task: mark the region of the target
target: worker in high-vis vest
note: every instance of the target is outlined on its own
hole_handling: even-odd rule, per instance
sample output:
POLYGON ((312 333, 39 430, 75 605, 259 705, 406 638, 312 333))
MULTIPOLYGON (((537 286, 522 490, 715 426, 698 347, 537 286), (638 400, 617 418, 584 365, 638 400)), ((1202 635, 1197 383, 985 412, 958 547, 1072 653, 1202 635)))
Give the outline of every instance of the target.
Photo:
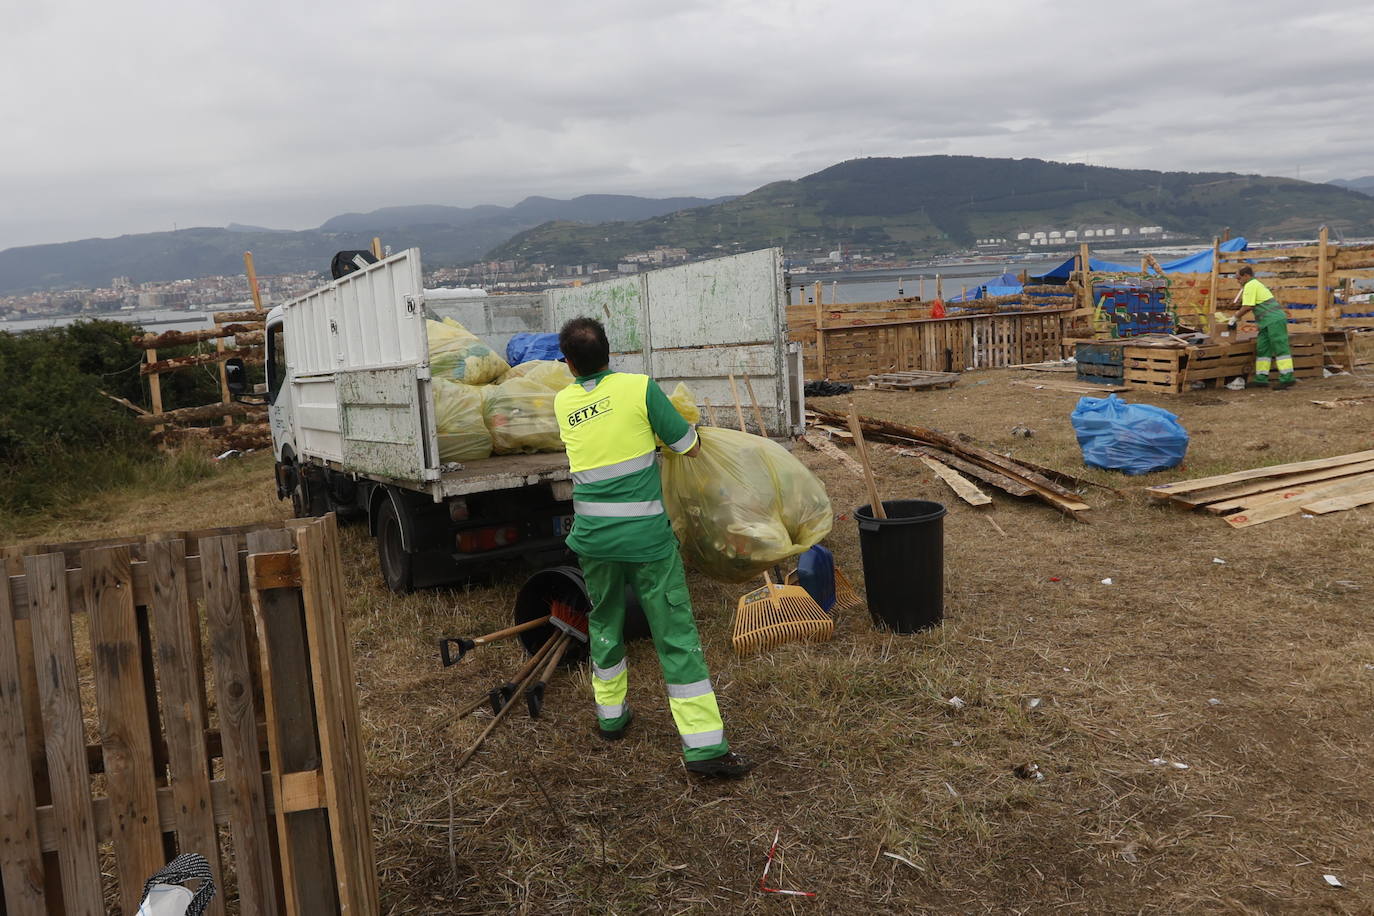
POLYGON ((1239 295, 1241 307, 1227 324, 1233 328, 1247 311, 1253 312, 1259 331, 1256 341, 1256 359, 1255 370, 1251 386, 1269 386, 1271 367, 1278 372, 1277 384, 1273 386, 1275 390, 1290 388, 1295 384, 1293 359, 1287 327, 1288 314, 1268 288, 1254 276, 1253 268, 1246 264, 1237 273, 1237 278, 1243 285, 1239 295))
POLYGON ((656 382, 644 375, 615 372, 609 368, 609 345, 603 325, 592 318, 574 318, 561 328, 559 345, 576 381, 556 394, 555 410, 572 473, 575 519, 566 544, 578 554, 593 608, 589 616, 589 643, 599 735, 609 741, 622 738, 634 715, 628 703, 628 672, 623 634, 626 584, 632 586, 648 620, 666 684, 669 706, 682 741, 686 769, 705 776, 744 776, 753 764, 730 750, 695 623, 678 544, 663 506, 656 437, 676 453, 694 457, 700 448, 695 429, 678 413, 656 382))

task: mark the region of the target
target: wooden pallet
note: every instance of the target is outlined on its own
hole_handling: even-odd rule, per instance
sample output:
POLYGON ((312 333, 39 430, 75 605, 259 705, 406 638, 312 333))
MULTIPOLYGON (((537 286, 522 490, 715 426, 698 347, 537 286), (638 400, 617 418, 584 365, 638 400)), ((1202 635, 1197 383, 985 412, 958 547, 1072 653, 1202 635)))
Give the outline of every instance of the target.
POLYGON ((127 915, 137 911, 147 877, 167 863, 170 848, 204 854, 222 890, 207 912, 378 914, 377 886, 354 677, 343 616, 342 569, 334 516, 290 523, 290 530, 195 532, 196 538, 4 549, 0 604, 0 741, 0 913, 103 913, 114 900, 127 915), (98 744, 87 744, 87 723, 98 723, 98 744))
POLYGON ((868 376, 868 380, 877 390, 917 390, 951 388, 958 382, 959 377, 958 373, 915 370, 915 371, 894 372, 868 376))

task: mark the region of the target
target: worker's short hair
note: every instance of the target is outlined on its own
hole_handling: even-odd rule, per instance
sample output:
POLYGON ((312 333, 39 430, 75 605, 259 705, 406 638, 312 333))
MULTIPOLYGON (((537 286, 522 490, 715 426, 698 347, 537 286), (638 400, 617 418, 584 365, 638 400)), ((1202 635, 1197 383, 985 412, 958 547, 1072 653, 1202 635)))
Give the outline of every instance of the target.
POLYGON ((605 329, 600 321, 587 317, 578 317, 567 321, 562 327, 559 334, 559 346, 568 364, 578 376, 597 372, 607 367, 609 362, 609 344, 605 329))
POLYGON ((1254 271, 1252 267, 1248 265, 1245 265, 1240 268, 1237 273, 1237 277, 1253 277, 1254 271))

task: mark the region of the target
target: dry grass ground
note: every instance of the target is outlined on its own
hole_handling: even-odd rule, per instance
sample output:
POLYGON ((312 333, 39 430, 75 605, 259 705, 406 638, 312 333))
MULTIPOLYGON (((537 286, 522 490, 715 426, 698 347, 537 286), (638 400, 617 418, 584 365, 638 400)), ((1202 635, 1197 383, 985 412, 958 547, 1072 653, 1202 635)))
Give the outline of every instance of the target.
MULTIPOLYGON (((632 697, 639 715, 626 741, 610 746, 594 737, 586 669, 556 679, 542 720, 516 715, 460 774, 451 765, 487 719, 453 720, 454 709, 518 665, 513 645, 487 647, 449 671, 437 665, 435 637, 483 632, 505 623, 519 580, 397 597, 380 587, 372 545, 361 527, 344 532, 384 906, 392 913, 689 913, 1374 912, 1374 636, 1374 508, 1232 530, 1214 517, 1146 504, 1138 485, 1370 448, 1374 407, 1317 410, 1308 398, 1370 389, 1362 378, 1306 383, 1295 392, 1214 392, 1151 400, 1177 412, 1193 438, 1186 469, 1134 479, 1086 471, 1127 495, 1090 490, 1091 524, 1074 524, 1042 505, 996 495, 993 513, 1005 537, 914 459, 875 452, 884 495, 938 499, 951 507, 946 522, 947 622, 931 633, 897 638, 875 630, 863 611, 842 617, 834 641, 739 661, 729 650, 730 617, 741 590, 692 576, 693 596, 731 740, 763 763, 742 783, 704 784, 683 772, 651 646, 636 643, 630 652, 632 697), (755 889, 774 830, 782 831, 774 885, 817 892, 816 900, 763 895, 755 889), (1013 766, 1037 763, 1044 781, 1017 778, 1013 766), (1151 764, 1153 757, 1186 763, 1187 770, 1151 764), (1328 888, 1324 873, 1338 874, 1346 889, 1328 888)), ((1010 385, 1017 372, 967 373, 954 390, 917 393, 859 392, 861 412, 962 433, 1044 464, 1082 471, 1068 418, 1077 396, 1010 385), (1033 439, 1012 438, 1015 424, 1033 427, 1033 439)), ((281 518, 287 508, 274 500, 266 456, 254 456, 176 495, 104 498, 84 512, 13 534, 45 540, 281 518)), ((852 507, 865 503, 860 480, 801 444, 796 454, 826 482, 839 517, 829 541, 844 568, 861 575, 852 507)))

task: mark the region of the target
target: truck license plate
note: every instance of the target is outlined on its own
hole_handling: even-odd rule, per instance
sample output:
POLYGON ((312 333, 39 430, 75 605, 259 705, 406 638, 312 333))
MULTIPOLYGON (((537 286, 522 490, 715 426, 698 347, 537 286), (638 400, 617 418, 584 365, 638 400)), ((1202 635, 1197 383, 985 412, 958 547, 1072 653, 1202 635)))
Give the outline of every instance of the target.
POLYGON ((565 536, 569 534, 573 525, 574 515, 559 516, 554 518, 554 533, 558 536, 565 536))

